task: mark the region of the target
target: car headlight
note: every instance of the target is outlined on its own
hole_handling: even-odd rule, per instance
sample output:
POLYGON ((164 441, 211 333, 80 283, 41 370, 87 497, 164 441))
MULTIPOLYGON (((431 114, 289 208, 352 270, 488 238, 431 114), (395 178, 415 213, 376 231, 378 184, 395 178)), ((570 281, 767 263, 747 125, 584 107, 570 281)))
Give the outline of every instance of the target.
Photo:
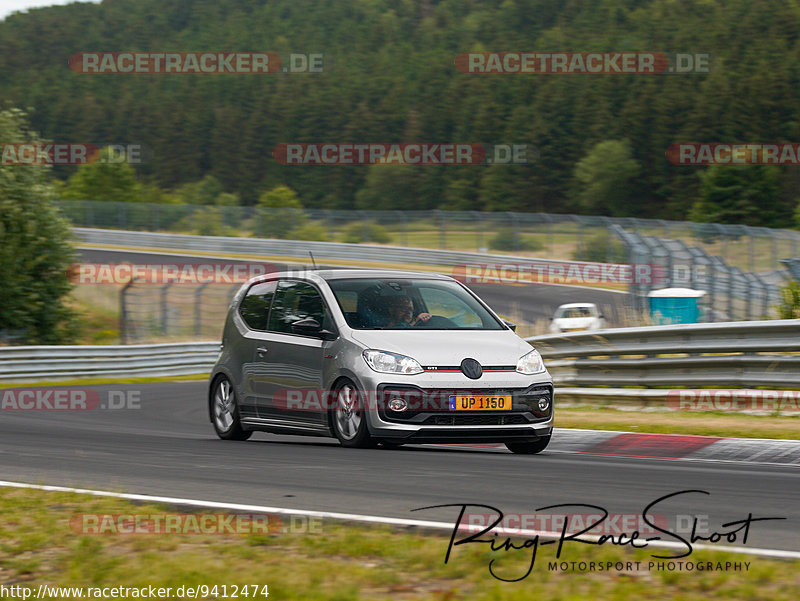
POLYGON ((516 371, 523 374, 528 375, 544 372, 545 368, 542 358, 538 351, 533 350, 519 359, 516 367, 516 371))
POLYGON ((414 359, 410 357, 394 353, 384 351, 368 349, 363 351, 362 355, 367 364, 375 371, 380 373, 401 374, 411 375, 422 373, 424 371, 418 362, 414 359))

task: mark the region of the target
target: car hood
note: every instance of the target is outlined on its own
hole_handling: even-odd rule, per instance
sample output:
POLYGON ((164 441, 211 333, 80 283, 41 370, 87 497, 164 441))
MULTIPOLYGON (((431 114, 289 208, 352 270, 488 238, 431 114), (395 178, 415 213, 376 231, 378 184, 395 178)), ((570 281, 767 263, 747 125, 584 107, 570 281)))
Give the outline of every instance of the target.
POLYGON ((580 317, 578 318, 559 318, 554 320, 555 325, 562 329, 587 329, 597 324, 599 318, 593 317, 580 317))
POLYGON ((458 366, 464 358, 473 358, 485 366, 516 365, 519 358, 531 351, 532 347, 513 332, 506 330, 499 331, 459 330, 438 331, 426 330, 353 330, 352 339, 368 348, 393 352, 412 357, 425 366, 458 366))

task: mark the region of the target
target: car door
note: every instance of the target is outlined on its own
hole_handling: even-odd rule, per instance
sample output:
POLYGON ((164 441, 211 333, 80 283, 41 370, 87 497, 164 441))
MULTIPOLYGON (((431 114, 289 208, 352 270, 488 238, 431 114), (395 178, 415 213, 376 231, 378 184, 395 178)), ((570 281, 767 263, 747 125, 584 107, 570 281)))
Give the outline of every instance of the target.
POLYGON ((259 416, 275 424, 316 430, 324 427, 326 416, 322 386, 323 357, 326 346, 331 344, 316 337, 293 334, 291 324, 301 319, 313 318, 327 328, 331 327, 328 309, 319 291, 311 283, 294 280, 281 280, 278 285, 272 304, 268 322, 268 340, 265 340, 266 352, 256 358, 263 366, 262 372, 269 375, 262 380, 258 388, 258 408, 259 416))
POLYGON ((239 314, 246 328, 242 336, 238 339, 236 353, 240 358, 241 370, 242 392, 239 402, 239 411, 242 419, 259 417, 258 410, 258 388, 264 376, 262 372, 263 365, 260 359, 260 354, 266 344, 268 315, 277 285, 277 280, 263 283, 255 284, 248 290, 239 307, 239 314))

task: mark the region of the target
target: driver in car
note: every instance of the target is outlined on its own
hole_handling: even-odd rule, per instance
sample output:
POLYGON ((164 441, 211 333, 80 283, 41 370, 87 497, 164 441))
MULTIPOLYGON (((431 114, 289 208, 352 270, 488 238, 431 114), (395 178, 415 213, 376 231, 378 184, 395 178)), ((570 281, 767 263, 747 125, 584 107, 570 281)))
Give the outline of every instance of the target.
POLYGON ((412 327, 418 324, 426 322, 433 316, 429 313, 424 312, 414 317, 414 311, 413 302, 411 298, 407 296, 396 296, 390 298, 387 310, 389 317, 389 321, 386 327, 412 327))

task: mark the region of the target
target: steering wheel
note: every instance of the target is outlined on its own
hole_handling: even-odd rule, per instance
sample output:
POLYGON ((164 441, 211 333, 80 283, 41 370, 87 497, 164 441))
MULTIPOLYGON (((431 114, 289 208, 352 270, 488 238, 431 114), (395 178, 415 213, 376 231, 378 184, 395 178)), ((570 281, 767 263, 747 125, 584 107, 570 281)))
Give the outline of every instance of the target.
POLYGON ((414 327, 430 328, 453 329, 457 328, 457 324, 447 317, 433 315, 431 318, 424 322, 421 321, 416 323, 414 327))

